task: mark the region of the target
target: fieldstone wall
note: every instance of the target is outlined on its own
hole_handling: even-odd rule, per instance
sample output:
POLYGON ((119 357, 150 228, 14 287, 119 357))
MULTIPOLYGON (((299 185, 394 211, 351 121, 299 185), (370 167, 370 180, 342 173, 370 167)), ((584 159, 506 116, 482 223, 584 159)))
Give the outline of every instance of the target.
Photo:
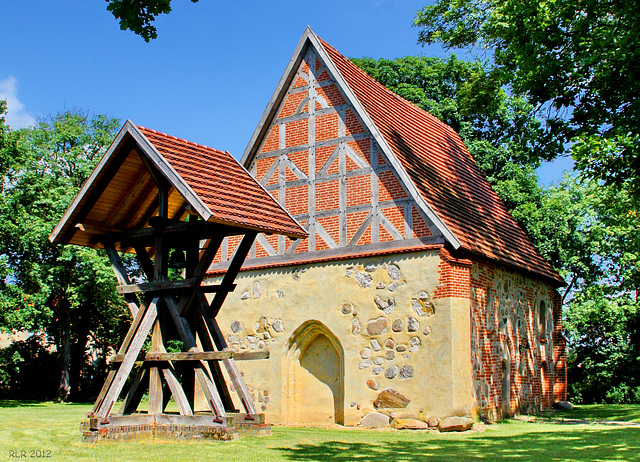
MULTIPOLYGON (((239 366, 258 406, 271 422, 303 422, 310 416, 325 415, 323 423, 330 423, 340 413, 329 410, 323 414, 313 407, 314 396, 323 392, 317 384, 303 385, 315 379, 306 371, 300 369, 305 351, 297 351, 293 333, 305 323, 316 322, 336 338, 344 369, 336 380, 343 381, 344 424, 357 425, 367 413, 379 412, 400 417, 441 416, 452 415, 461 402, 467 409, 462 413, 470 413, 473 400, 470 368, 455 373, 469 376, 463 399, 455 396, 454 369, 460 334, 466 341, 464 364, 468 364, 469 305, 454 308, 461 313, 452 316, 453 303, 447 298, 433 299, 439 283, 438 267, 441 261, 438 250, 244 272, 237 277, 237 289, 229 297, 217 318, 231 348, 236 351, 269 350, 269 360, 241 362, 239 366)), ((309 345, 313 339, 306 338, 305 345, 309 345)))
POLYGON ((554 401, 566 399, 566 382, 564 341, 562 337, 561 310, 558 293, 551 285, 489 263, 473 262, 471 269, 471 305, 472 309, 471 344, 474 385, 479 415, 495 420, 505 415, 535 412, 549 408, 554 401))

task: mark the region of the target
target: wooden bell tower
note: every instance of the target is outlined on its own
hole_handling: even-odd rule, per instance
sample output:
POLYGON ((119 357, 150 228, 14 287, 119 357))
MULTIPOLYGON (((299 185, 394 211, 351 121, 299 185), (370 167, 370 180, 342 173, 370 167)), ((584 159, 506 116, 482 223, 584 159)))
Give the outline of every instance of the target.
POLYGON ((216 318, 227 296, 235 287, 234 281, 259 232, 284 234, 292 238, 306 237, 305 230, 228 154, 137 126, 128 121, 51 235, 52 242, 105 249, 133 319, 122 344, 110 361, 111 369, 84 427, 84 438, 89 441, 104 438, 121 439, 141 435, 176 437, 201 436, 231 440, 242 430, 269 431, 263 415, 258 413, 235 361, 268 359, 268 352, 235 353, 229 350, 216 318), (240 242, 219 285, 203 285, 206 273, 226 236, 237 236, 240 242), (135 278, 127 271, 120 253, 134 253, 139 272, 135 278), (197 395, 205 396, 206 410, 196 409, 197 395), (226 381, 231 382, 241 409, 237 409, 226 381), (168 351, 169 340, 182 346, 181 351, 168 351), (148 392, 148 406, 146 411, 139 405, 148 392), (166 410, 172 397, 178 412, 166 410))

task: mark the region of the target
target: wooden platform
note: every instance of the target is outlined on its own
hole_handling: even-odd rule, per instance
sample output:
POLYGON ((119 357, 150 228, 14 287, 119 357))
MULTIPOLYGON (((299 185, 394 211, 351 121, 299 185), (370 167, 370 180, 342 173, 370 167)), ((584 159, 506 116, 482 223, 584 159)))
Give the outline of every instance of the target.
POLYGON ((241 435, 266 436, 271 435, 271 424, 265 423, 264 413, 251 416, 241 413, 228 413, 224 419, 218 419, 210 414, 195 415, 186 417, 176 414, 158 414, 152 415, 141 413, 139 414, 122 415, 114 414, 110 415, 108 422, 101 422, 96 418, 91 418, 81 423, 81 429, 84 442, 97 442, 107 440, 119 441, 145 439, 208 439, 224 441, 234 441, 241 435))

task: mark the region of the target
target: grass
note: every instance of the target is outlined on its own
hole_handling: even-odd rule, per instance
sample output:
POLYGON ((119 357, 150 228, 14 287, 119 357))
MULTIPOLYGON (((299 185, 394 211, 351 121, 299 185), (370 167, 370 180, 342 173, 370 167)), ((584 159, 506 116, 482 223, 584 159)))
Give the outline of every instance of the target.
POLYGON ((592 421, 620 421, 640 423, 640 406, 636 405, 580 405, 569 411, 556 411, 550 415, 557 418, 574 419, 592 421))
MULTIPOLYGON (((640 460, 640 427, 594 424, 562 424, 555 420, 517 421, 487 426, 485 431, 451 434, 440 434, 425 431, 363 430, 348 428, 320 428, 274 427, 272 436, 259 438, 245 436, 234 442, 168 441, 103 442, 95 444, 82 443, 78 426, 91 404, 65 404, 16 401, 0 401, 0 461, 17 459, 25 451, 23 459, 35 459, 40 454, 53 461, 183 461, 205 460, 222 461, 303 461, 344 462, 356 460, 369 461, 451 461, 484 460, 493 461, 640 460)), ((637 422, 640 417, 640 406, 581 406, 571 411, 558 412, 556 417, 575 419, 622 420, 637 422)))

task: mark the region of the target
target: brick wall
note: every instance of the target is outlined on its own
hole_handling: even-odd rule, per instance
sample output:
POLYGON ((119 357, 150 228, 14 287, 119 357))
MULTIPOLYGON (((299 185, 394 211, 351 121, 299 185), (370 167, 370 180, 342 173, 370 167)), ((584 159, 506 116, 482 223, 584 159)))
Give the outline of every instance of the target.
POLYGON ((479 413, 490 418, 497 418, 506 413, 531 413, 550 408, 554 401, 566 400, 566 356, 562 330, 560 298, 556 290, 547 283, 530 278, 488 262, 473 262, 470 268, 470 285, 472 328, 471 338, 474 384, 479 413), (541 330, 541 320, 545 326, 541 330))
MULTIPOLYGON (((433 235, 420 209, 412 202, 406 189, 391 168, 373 137, 319 58, 310 52, 300 66, 286 95, 275 112, 277 118, 266 122, 270 126, 249 169, 267 190, 286 207, 289 212, 301 222, 309 222, 314 238, 298 244, 295 253, 327 249, 331 242, 346 246, 360 230, 356 245, 433 235), (374 185, 378 190, 378 197, 372 197, 374 185), (321 213, 315 220, 310 220, 310 215, 321 213), (384 206, 374 209, 374 204, 383 202, 384 206), (381 217, 373 219, 376 209, 381 217), (368 228, 362 227, 365 220, 369 222, 368 228), (314 163, 314 171, 310 171, 310 162, 314 163)), ((221 251, 214 261, 225 261, 238 244, 231 240, 225 255, 221 251)), ((257 257, 265 256, 269 253, 258 243, 253 254, 257 257)), ((270 238, 273 248, 282 253, 287 250, 277 245, 277 238, 270 238)), ((293 243, 287 239, 287 247, 293 243)))

